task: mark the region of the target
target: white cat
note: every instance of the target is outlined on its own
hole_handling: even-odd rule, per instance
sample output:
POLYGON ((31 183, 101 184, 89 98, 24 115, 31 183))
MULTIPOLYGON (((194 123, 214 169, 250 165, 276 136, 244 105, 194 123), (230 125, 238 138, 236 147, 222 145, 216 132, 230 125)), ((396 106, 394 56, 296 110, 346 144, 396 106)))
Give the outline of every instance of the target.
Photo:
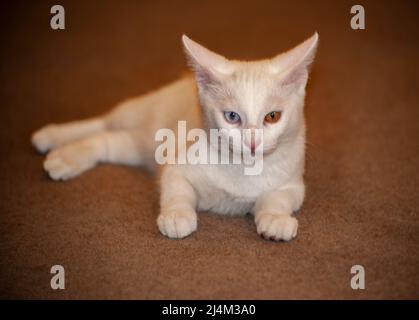
MULTIPOLYGON (((249 212, 254 215, 258 233, 267 239, 276 240, 290 240, 297 235, 298 222, 292 215, 302 204, 305 192, 304 180, 305 126, 303 110, 306 84, 308 79, 308 67, 314 58, 319 36, 316 34, 293 49, 271 59, 251 62, 229 60, 205 48, 183 35, 182 40, 191 65, 195 72, 196 83, 192 77, 185 77, 149 94, 123 102, 107 114, 97 118, 56 125, 49 125, 32 134, 32 143, 41 152, 49 151, 43 166, 53 180, 66 180, 74 177, 102 162, 149 166, 157 169, 154 153, 156 147, 155 134, 159 128, 170 128, 177 131, 177 120, 186 120, 188 128, 263 129, 263 171, 258 175, 244 175, 242 165, 167 165, 159 167, 161 187, 160 212, 157 221, 161 233, 171 238, 185 238, 197 229, 197 211, 208 211, 224 214, 245 214, 249 212)), ((245 146, 252 150, 260 143, 253 137, 243 137, 245 146)))

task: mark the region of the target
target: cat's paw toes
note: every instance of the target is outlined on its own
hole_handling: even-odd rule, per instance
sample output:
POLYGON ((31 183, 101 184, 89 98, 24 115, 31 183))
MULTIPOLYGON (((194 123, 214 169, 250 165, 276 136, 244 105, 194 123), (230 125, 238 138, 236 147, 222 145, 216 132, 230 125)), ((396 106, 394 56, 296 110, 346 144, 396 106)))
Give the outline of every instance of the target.
POLYGON ((54 152, 54 151, 49 154, 44 162, 44 168, 53 180, 66 180, 71 178, 77 175, 77 169, 74 164, 68 163, 58 152, 54 152))
POLYGON ((48 173, 50 177, 54 180, 67 180, 77 176, 78 175, 91 167, 91 164, 76 153, 72 152, 64 148, 60 148, 53 151, 48 154, 44 163, 44 168, 48 173))
POLYGON ((170 238, 183 238, 189 235, 193 232, 197 230, 197 216, 195 212, 191 210, 192 211, 177 209, 163 212, 158 216, 157 222, 160 232, 164 235, 170 238))
POLYGON ((48 125, 33 133, 32 137, 31 135, 31 140, 32 144, 39 152, 44 153, 54 148, 55 146, 54 140, 54 136, 55 126, 53 125, 48 125))
POLYGON ((262 236, 266 239, 277 241, 283 240, 284 241, 288 241, 292 239, 297 235, 298 223, 297 219, 291 216, 287 215, 263 214, 258 214, 256 221, 257 230, 258 234, 262 236))

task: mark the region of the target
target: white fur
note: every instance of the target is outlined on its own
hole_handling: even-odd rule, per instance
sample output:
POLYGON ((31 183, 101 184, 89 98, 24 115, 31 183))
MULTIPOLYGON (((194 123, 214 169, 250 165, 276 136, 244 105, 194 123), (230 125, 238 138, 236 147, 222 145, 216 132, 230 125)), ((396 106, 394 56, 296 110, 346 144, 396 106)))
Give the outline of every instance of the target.
MULTIPOLYGON (((248 212, 254 214, 257 232, 266 238, 274 240, 290 240, 296 236, 298 224, 292 213, 299 209, 304 199, 304 166, 305 126, 303 110, 309 63, 313 60, 318 39, 316 34, 297 47, 272 59, 253 62, 232 61, 212 52, 184 36, 183 41, 191 65, 195 71, 198 87, 192 77, 185 77, 149 94, 123 102, 109 113, 101 117, 59 125, 46 126, 33 134, 32 143, 41 152, 49 151, 43 166, 53 180, 66 180, 74 177, 102 162, 142 165, 155 168, 154 151, 157 145, 153 137, 159 128, 170 128, 176 131, 178 120, 187 120, 188 129, 202 128, 208 131, 213 128, 234 129, 263 129, 263 144, 264 158, 262 174, 253 176, 243 175, 243 165, 234 164, 224 165, 166 165, 160 169, 161 196, 160 203, 160 212, 157 222, 161 233, 171 238, 184 238, 197 229, 197 211, 210 211, 222 214, 244 214, 248 212), (264 115, 272 111, 280 111, 282 115, 280 121, 274 124, 264 124, 264 115), (233 125, 225 120, 223 111, 233 111, 239 114, 242 122, 233 125)), ((232 146, 232 152, 243 152, 232 146)))

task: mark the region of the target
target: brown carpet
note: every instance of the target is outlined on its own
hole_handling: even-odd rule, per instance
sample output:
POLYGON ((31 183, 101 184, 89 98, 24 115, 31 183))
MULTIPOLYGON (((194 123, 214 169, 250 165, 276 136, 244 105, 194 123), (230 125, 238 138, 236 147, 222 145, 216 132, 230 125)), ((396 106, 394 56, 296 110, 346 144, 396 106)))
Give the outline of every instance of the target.
POLYGON ((0 9, 1 56, 0 79, 0 146, 0 298, 117 298, 160 299, 195 298, 199 299, 380 298, 419 298, 419 105, 418 66, 419 50, 418 5, 413 1, 363 2, 366 12, 366 31, 354 31, 349 26, 351 1, 209 1, 59 1, 66 8, 66 31, 54 31, 49 28, 50 8, 56 2, 2 2, 0 9), (260 238, 250 217, 232 218, 200 213, 198 232, 182 241, 170 240, 160 235, 155 222, 158 211, 158 192, 152 176, 140 168, 103 165, 72 181, 61 183, 52 182, 42 170, 43 157, 30 146, 29 137, 34 130, 50 122, 63 122, 100 114, 123 99, 146 92, 176 78, 186 68, 180 40, 182 32, 228 57, 254 59, 271 56, 298 43, 316 31, 320 33, 320 45, 308 89, 306 114, 308 122, 307 197, 299 216, 299 236, 291 243, 273 243, 260 238), (350 267, 357 264, 364 265, 366 274, 366 290, 356 292, 350 288, 350 267), (66 290, 54 291, 50 288, 50 267, 56 264, 64 265, 66 272, 66 290))

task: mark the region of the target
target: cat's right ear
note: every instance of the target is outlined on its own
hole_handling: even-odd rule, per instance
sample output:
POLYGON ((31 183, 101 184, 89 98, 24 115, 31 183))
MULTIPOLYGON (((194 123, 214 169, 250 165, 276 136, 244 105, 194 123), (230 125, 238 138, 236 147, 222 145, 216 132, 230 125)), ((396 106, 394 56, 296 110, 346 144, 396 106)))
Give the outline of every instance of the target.
POLYGON ((195 72, 197 81, 199 85, 205 87, 212 84, 213 85, 220 81, 225 77, 232 74, 234 71, 234 66, 228 59, 207 49, 189 38, 185 35, 183 35, 182 40, 188 59, 190 65, 195 72))

